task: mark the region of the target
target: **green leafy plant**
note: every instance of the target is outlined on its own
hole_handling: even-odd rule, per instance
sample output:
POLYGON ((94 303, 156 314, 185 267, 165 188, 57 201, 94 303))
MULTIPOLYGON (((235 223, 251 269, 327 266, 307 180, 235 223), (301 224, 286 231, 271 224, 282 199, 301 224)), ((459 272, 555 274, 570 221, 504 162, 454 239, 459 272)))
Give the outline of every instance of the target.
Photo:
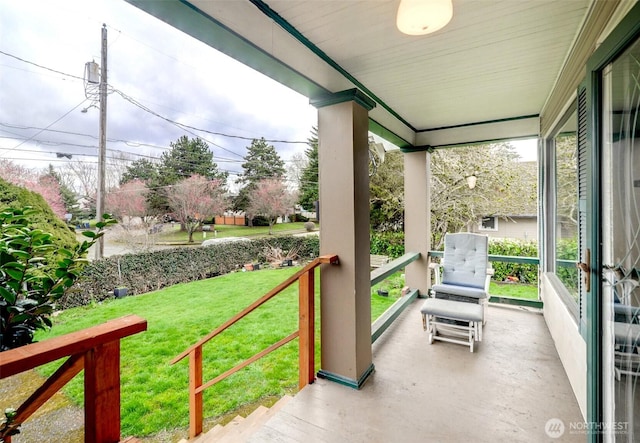
POLYGON ((82 233, 89 239, 71 248, 58 248, 52 235, 38 228, 33 227, 33 219, 36 212, 32 207, 22 209, 10 208, 0 212, 0 351, 15 348, 32 342, 34 332, 38 329, 45 329, 51 326, 50 316, 53 312, 56 300, 63 296, 66 289, 73 285, 87 261, 86 256, 87 250, 104 234, 103 229, 116 221, 105 215, 105 221, 96 224, 98 231, 86 231, 82 233), (48 263, 57 256, 57 264, 48 263))
POLYGON ((15 418, 18 412, 13 408, 7 408, 4 412, 5 417, 0 423, 0 442, 4 442, 6 438, 20 433, 19 424, 15 423, 15 418))

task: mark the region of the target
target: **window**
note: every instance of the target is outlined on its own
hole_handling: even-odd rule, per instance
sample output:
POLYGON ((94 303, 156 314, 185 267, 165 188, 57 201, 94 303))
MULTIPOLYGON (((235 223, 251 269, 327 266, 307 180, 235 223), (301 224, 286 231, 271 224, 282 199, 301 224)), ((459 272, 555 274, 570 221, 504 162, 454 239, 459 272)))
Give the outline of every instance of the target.
POLYGON ((486 217, 482 217, 479 227, 480 232, 481 231, 497 231, 498 229, 498 218, 495 216, 490 216, 486 217))

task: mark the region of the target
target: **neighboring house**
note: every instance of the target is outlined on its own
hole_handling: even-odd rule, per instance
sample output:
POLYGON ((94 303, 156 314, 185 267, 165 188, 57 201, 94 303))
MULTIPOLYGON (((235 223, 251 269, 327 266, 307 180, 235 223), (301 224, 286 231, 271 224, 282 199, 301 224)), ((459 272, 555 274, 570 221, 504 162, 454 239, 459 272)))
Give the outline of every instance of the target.
POLYGON ((477 224, 472 227, 471 232, 487 234, 490 238, 509 239, 515 239, 527 241, 538 241, 538 226, 537 215, 526 215, 488 216, 479 218, 477 224))

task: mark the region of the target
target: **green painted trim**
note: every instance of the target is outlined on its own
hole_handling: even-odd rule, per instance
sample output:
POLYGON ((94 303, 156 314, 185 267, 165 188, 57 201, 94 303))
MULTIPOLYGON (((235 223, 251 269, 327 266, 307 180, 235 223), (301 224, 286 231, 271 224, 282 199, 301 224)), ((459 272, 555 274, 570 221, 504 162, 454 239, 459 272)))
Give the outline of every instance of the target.
POLYGON ((129 3, 208 45, 213 48, 239 61, 307 97, 318 96, 329 91, 304 75, 288 66, 193 5, 184 0, 125 0, 129 3))
POLYGON ((538 134, 532 134, 516 137, 509 137, 486 139, 480 140, 466 141, 452 144, 440 145, 434 145, 431 147, 433 150, 440 149, 444 149, 460 147, 481 146, 492 143, 507 142, 515 140, 524 140, 534 138, 538 138, 538 134))
POLYGON ((367 380, 370 375, 374 372, 375 368, 373 362, 357 380, 351 379, 328 371, 320 370, 317 374, 318 377, 355 389, 360 389, 364 384, 367 380))
POLYGON ((454 129, 466 127, 484 125, 498 123, 527 119, 534 118, 539 118, 539 114, 534 114, 530 115, 513 117, 476 122, 467 123, 455 125, 432 128, 417 130, 418 133, 436 131, 441 130, 454 129))
MULTIPOLYGON (((541 260, 537 257, 526 257, 514 256, 492 255, 491 254, 487 256, 489 261, 512 263, 526 264, 533 265, 539 265, 541 260)), ((444 251, 429 251, 429 256, 431 257, 444 258, 444 251)))
POLYGON ((418 252, 409 252, 371 272, 371 286, 381 282, 399 270, 403 268, 407 265, 420 258, 421 254, 418 252))
POLYGON ((420 146, 413 146, 402 148, 400 149, 403 153, 424 152, 428 152, 432 153, 434 151, 434 147, 433 147, 429 145, 424 145, 420 146))
POLYGON ((413 289, 404 296, 400 298, 383 313, 372 325, 372 335, 371 339, 372 345, 378 339, 405 310, 417 297, 418 299, 419 292, 417 289, 413 289))
MULTIPOLYGON (((587 312, 585 337, 587 346, 587 421, 593 423, 603 423, 604 417, 603 374, 603 347, 601 330, 603 326, 601 277, 597 271, 602 268, 603 260, 602 247, 601 192, 600 181, 601 163, 600 142, 602 133, 601 124, 602 94, 601 71, 640 36, 640 3, 637 3, 596 50, 587 62, 586 82, 588 119, 587 142, 587 151, 590 156, 588 163, 588 176, 592 179, 588 182, 587 193, 588 197, 587 206, 587 245, 591 250, 592 285, 590 295, 588 292, 586 307, 587 312)), ((587 437, 588 441, 593 443, 603 441, 603 435, 592 430, 587 437)))
POLYGON ((369 131, 379 136, 402 149, 413 146, 409 142, 392 131, 388 129, 375 120, 369 117, 369 131))
POLYGON ((590 73, 601 70, 637 39, 640 34, 640 3, 637 2, 618 25, 594 52, 587 62, 587 72, 590 73))
POLYGON ((326 93, 311 99, 309 103, 317 109, 341 103, 352 101, 367 109, 367 111, 371 111, 376 105, 375 101, 372 100, 359 89, 354 88, 352 89, 346 90, 334 93, 326 93))
POLYGON ((372 98, 392 115, 415 132, 415 128, 407 121, 356 78, 331 58, 317 46, 308 39, 292 25, 275 11, 268 6, 263 0, 248 0, 253 4, 264 14, 269 17, 293 37, 319 57, 321 59, 341 74, 348 80, 372 98))
POLYGON ((516 298, 512 297, 495 296, 491 295, 488 301, 492 303, 503 304, 521 306, 539 309, 543 309, 543 302, 540 300, 533 300, 516 298))

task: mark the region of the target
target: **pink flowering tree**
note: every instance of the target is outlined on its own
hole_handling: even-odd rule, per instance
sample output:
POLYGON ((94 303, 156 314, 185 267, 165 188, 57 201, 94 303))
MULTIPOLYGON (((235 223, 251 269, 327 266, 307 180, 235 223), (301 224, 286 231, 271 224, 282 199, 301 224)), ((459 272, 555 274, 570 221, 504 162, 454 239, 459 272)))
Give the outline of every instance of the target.
POLYGON ((14 163, 8 160, 0 160, 0 176, 5 180, 15 185, 23 187, 29 190, 40 194, 49 205, 53 212, 59 217, 64 220, 66 210, 60 190, 60 186, 57 180, 53 176, 41 173, 37 171, 14 163))
POLYGON ((135 179, 127 182, 118 188, 113 189, 108 192, 105 198, 105 210, 120 222, 117 227, 123 240, 135 249, 146 250, 152 247, 155 242, 155 238, 153 234, 159 232, 156 228, 157 218, 149 214, 148 206, 146 200, 148 189, 143 181, 135 179))
POLYGON ((296 195, 288 190, 284 180, 275 178, 271 178, 262 180, 257 183, 256 188, 249 197, 248 213, 256 215, 261 215, 267 218, 269 222, 269 233, 271 236, 273 226, 277 220, 278 216, 284 216, 293 212, 294 205, 297 199, 296 195))
POLYGON ((106 210, 110 213, 118 220, 122 222, 127 218, 134 218, 138 217, 144 220, 148 214, 146 200, 147 189, 144 182, 136 179, 128 182, 117 188, 110 190, 106 196, 105 203, 106 210))
POLYGON ((188 233, 190 243, 193 243, 193 233, 202 226, 203 221, 210 218, 223 213, 227 206, 222 181, 217 179, 210 180, 200 175, 196 174, 190 177, 185 179, 170 187, 167 193, 169 205, 172 210, 174 215, 188 233))

